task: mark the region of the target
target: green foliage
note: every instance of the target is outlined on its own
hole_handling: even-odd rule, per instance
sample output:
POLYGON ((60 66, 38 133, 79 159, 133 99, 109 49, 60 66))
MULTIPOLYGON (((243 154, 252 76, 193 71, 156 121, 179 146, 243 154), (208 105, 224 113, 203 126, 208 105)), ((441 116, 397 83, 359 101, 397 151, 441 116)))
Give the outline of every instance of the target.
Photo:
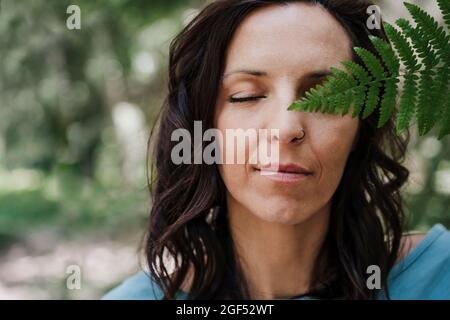
POLYGON ((158 100, 166 84, 157 77, 164 66, 162 62, 171 31, 181 28, 183 11, 199 4, 200 0, 147 1, 143 0, 97 0, 22 1, 2 0, 0 8, 0 165, 8 168, 27 167, 49 172, 59 164, 75 164, 83 175, 93 177, 105 130, 112 127, 112 109, 117 102, 127 101, 141 108, 149 124, 161 105, 158 100), (79 5, 81 12, 81 30, 67 30, 67 7, 72 4, 79 5), (141 56, 151 56, 156 67, 155 74, 143 79, 136 63, 141 56))
MULTIPOLYGON (((347 114, 353 105, 353 117, 359 116, 362 111, 362 119, 366 119, 379 108, 378 129, 386 124, 392 116, 396 115, 396 130, 399 135, 409 126, 415 115, 420 135, 425 135, 435 126, 440 123, 439 139, 450 133, 449 73, 450 69, 450 37, 444 27, 439 25, 434 18, 418 6, 405 2, 404 4, 415 22, 413 27, 406 19, 399 19, 395 22, 398 28, 384 22, 386 34, 391 44, 376 36, 369 36, 377 55, 363 48, 354 47, 354 51, 361 59, 363 66, 351 61, 341 62, 348 72, 332 68, 331 74, 324 83, 312 88, 303 98, 290 105, 289 110, 332 112, 340 111, 342 115, 347 114), (404 64, 404 72, 400 73, 400 65, 404 64), (403 79, 403 86, 401 93, 399 84, 403 79), (399 100, 397 108, 397 97, 399 100)), ((448 0, 437 0, 447 28, 450 24, 450 5, 448 0)))
POLYGON ((72 168, 57 168, 49 175, 44 177, 33 187, 20 190, 9 191, 0 189, 0 250, 8 245, 11 240, 20 239, 33 232, 38 232, 44 229, 49 229, 62 235, 66 238, 72 238, 83 237, 86 233, 113 234, 119 237, 132 230, 138 230, 141 224, 145 222, 147 211, 147 193, 145 189, 124 189, 119 186, 103 185, 99 182, 91 180, 81 176, 72 168))

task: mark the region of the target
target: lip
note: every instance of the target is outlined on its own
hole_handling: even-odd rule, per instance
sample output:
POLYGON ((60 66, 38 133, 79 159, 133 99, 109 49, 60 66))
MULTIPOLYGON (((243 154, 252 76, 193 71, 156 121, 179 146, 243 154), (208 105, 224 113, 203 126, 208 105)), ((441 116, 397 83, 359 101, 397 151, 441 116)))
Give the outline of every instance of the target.
POLYGON ((257 170, 270 173, 271 172, 289 173, 306 174, 304 175, 312 174, 312 172, 304 167, 297 164, 291 163, 282 164, 278 163, 270 163, 272 164, 267 164, 259 167, 255 167, 257 170))
POLYGON ((259 171, 262 176, 273 181, 285 183, 293 183, 305 180, 307 178, 312 175, 311 171, 299 165, 291 163, 285 164, 281 164, 273 163, 275 164, 270 164, 259 167, 255 167, 255 170, 259 171))

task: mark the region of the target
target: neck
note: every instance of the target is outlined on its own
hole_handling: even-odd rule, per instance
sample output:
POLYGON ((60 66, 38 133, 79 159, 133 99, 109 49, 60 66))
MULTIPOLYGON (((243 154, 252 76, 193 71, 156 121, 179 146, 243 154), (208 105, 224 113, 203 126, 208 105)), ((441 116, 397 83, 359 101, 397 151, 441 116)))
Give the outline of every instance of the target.
POLYGON ((329 205, 312 215, 303 222, 293 225, 274 223, 263 220, 241 207, 229 205, 229 220, 232 237, 235 244, 237 258, 248 284, 250 293, 252 299, 271 299, 291 297, 306 293, 310 289, 316 259, 323 243, 328 229, 329 215, 330 210, 329 205))

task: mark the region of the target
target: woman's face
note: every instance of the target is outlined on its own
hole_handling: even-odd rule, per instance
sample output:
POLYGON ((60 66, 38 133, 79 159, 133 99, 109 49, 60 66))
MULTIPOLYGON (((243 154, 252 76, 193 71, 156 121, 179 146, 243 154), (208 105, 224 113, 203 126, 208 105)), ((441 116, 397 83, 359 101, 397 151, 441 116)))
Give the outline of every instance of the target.
POLYGON ((279 147, 279 170, 283 171, 283 165, 292 164, 306 168, 312 174, 304 176, 281 173, 273 176, 260 174, 261 165, 249 161, 249 156, 257 152, 255 145, 247 144, 243 150, 237 150, 245 155, 245 164, 220 164, 219 170, 228 191, 227 197, 230 208, 241 208, 266 221, 287 224, 296 224, 306 220, 329 205, 342 176, 347 159, 357 141, 359 119, 341 115, 291 111, 286 109, 309 89, 324 80, 331 67, 342 68, 340 61, 351 60, 351 41, 343 28, 323 7, 302 3, 285 5, 273 5, 259 9, 247 17, 238 28, 228 48, 224 75, 217 101, 215 124, 225 137, 225 129, 279 129, 279 135, 259 142, 268 144, 277 142, 279 147), (230 101, 230 98, 243 98, 256 97, 252 100, 242 102, 230 101), (305 139, 297 141, 302 135, 300 127, 306 131, 305 139))

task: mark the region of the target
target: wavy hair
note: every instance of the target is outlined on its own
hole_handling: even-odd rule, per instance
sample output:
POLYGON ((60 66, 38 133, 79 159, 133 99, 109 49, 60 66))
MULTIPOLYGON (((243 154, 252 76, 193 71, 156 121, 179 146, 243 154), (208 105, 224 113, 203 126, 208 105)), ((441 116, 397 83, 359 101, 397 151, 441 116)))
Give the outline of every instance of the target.
MULTIPOLYGON (((168 92, 161 111, 156 139, 151 135, 148 154, 153 156, 150 167, 152 174, 148 181, 152 197, 152 205, 143 245, 146 259, 152 277, 164 292, 163 299, 174 299, 192 266, 192 285, 188 295, 188 299, 250 299, 248 287, 236 257, 227 219, 226 189, 216 165, 198 164, 174 164, 171 160, 171 151, 175 144, 171 139, 172 131, 180 128, 187 129, 193 137, 194 121, 202 121, 203 129, 213 128, 214 108, 224 67, 227 48, 237 27, 252 12, 267 5, 285 5, 295 2, 305 2, 323 6, 346 30, 354 46, 363 47, 377 55, 368 36, 374 35, 387 40, 383 29, 369 30, 366 25, 368 6, 373 5, 368 1, 340 0, 286 1, 262 0, 219 0, 208 4, 170 43, 168 92), (170 267, 167 262, 168 256, 172 263, 170 267)), ((330 224, 327 236, 318 256, 310 294, 320 298, 347 299, 376 299, 378 291, 366 287, 367 267, 374 264, 380 266, 382 285, 388 294, 387 275, 397 260, 404 226, 404 207, 400 189, 408 179, 409 171, 402 164, 409 139, 408 130, 401 136, 396 136, 393 118, 382 128, 377 128, 379 113, 375 111, 370 117, 361 120, 359 139, 354 151, 350 154, 341 180, 332 200, 330 224)), ((362 62, 353 51, 353 61, 362 62)))

